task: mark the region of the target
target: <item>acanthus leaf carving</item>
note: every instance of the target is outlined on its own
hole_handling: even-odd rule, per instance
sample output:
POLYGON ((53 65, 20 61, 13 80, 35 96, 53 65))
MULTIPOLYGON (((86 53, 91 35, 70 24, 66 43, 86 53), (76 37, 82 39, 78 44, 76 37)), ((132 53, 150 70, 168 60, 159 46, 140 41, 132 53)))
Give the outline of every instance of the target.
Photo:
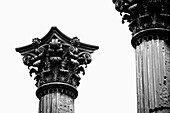
POLYGON ((113 2, 115 5, 115 9, 121 14, 122 18, 122 23, 125 23, 125 21, 129 22, 129 28, 133 35, 138 32, 145 29, 152 28, 164 28, 169 29, 168 27, 170 23, 166 20, 169 20, 170 14, 170 7, 169 7, 170 2, 167 0, 113 0, 113 2), (165 16, 162 16, 163 15, 165 16), (159 21, 160 20, 162 21, 159 21))
POLYGON ((48 44, 42 44, 40 39, 36 38, 33 39, 33 44, 32 42, 33 50, 33 51, 25 53, 23 59, 23 63, 28 66, 28 68, 30 71, 31 78, 33 73, 37 76, 33 79, 37 81, 36 86, 38 87, 46 83, 51 82, 65 82, 70 84, 76 87, 79 85, 80 77, 80 75, 81 71, 84 76, 85 74, 85 69, 87 66, 91 61, 91 56, 89 52, 80 50, 79 49, 80 40, 76 37, 74 37, 70 42, 70 44, 66 44, 58 39, 52 39, 50 43, 48 44))

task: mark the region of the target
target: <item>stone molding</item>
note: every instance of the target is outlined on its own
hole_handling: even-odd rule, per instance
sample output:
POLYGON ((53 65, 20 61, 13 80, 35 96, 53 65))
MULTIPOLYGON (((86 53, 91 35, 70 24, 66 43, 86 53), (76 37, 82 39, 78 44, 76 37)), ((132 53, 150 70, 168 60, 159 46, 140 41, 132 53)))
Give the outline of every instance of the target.
POLYGON ((146 29, 139 32, 134 35, 133 36, 131 42, 132 46, 136 49, 136 47, 140 45, 143 41, 155 40, 159 39, 160 40, 164 40, 169 46, 170 42, 170 37, 169 39, 170 35, 170 31, 169 29, 159 28, 149 28, 151 29, 146 29))
POLYGON ((76 88, 71 85, 65 83, 57 82, 51 82, 53 83, 48 83, 43 85, 38 88, 36 92, 36 95, 40 100, 42 96, 43 98, 43 96, 48 94, 53 93, 59 92, 59 93, 67 95, 73 99, 76 99, 78 95, 78 92, 76 88))
MULTIPOLYGON (((132 37, 136 37, 136 35, 142 32, 155 29, 162 29, 165 31, 169 31, 170 29, 170 21, 169 23, 170 17, 170 1, 166 0, 113 0, 113 2, 115 5, 116 10, 121 13, 122 19, 122 23, 126 22, 125 21, 129 22, 129 29, 132 33, 132 37)), ((132 45, 135 49, 136 44, 134 44, 134 39, 132 39, 132 45)), ((137 41, 136 43, 138 43, 137 41)))
POLYGON ((81 79, 80 75, 85 75, 85 68, 86 68, 88 64, 90 64, 92 60, 91 55, 91 54, 100 47, 92 45, 91 45, 80 42, 80 41, 81 40, 76 37, 70 38, 64 34, 56 27, 52 27, 50 31, 42 38, 35 38, 33 39, 31 44, 22 47, 16 48, 16 51, 20 53, 23 57, 23 63, 27 66, 30 71, 30 73, 29 71, 31 78, 35 73, 36 86, 39 87, 45 84, 53 82, 57 82, 66 83, 73 86, 74 87, 78 87, 80 83, 80 79, 81 79))

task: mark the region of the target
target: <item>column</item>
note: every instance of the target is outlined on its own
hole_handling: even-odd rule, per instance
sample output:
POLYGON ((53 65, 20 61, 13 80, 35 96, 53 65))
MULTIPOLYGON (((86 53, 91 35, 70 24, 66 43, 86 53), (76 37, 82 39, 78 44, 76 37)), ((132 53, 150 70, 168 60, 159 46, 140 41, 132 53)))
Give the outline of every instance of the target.
POLYGON ((20 53, 23 57, 23 63, 27 66, 28 66, 30 77, 34 76, 34 80, 36 80, 36 84, 35 84, 37 88, 36 95, 39 100, 39 113, 74 113, 75 109, 74 104, 74 102, 78 95, 77 87, 79 86, 82 74, 83 75, 85 75, 85 69, 90 62, 92 61, 91 56, 92 53, 100 47, 92 45, 91 45, 80 42, 80 40, 76 37, 71 38, 62 33, 57 27, 52 27, 50 31, 42 38, 41 39, 37 38, 33 39, 31 44, 22 47, 16 48, 16 51, 20 53))
POLYGON ((138 113, 170 113, 170 20, 170 1, 166 0, 113 0, 116 10, 121 13, 122 17, 122 23, 129 22, 129 29, 132 33, 132 38, 131 43, 135 50, 136 56, 136 66, 137 100, 137 107, 138 113))
POLYGON ((161 36, 155 35, 154 36, 155 32, 152 36, 146 37, 149 39, 143 39, 143 41, 137 46, 136 47, 136 72, 137 92, 137 97, 138 113, 169 113, 170 111, 170 89, 169 91, 170 85, 170 50, 169 45, 162 39, 161 41, 161 36))
POLYGON ((74 113, 74 99, 77 97, 78 93, 76 89, 70 85, 64 83, 54 82, 53 83, 49 83, 42 86, 37 89, 36 94, 40 101, 39 102, 39 113, 74 113))

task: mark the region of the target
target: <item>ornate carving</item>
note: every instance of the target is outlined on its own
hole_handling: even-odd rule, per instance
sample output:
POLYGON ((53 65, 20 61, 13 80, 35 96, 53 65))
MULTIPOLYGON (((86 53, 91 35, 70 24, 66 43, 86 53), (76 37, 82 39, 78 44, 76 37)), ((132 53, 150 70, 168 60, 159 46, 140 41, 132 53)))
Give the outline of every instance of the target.
POLYGON ((129 25, 129 29, 132 33, 133 35, 138 32, 145 29, 154 28, 163 28, 168 29, 170 28, 170 24, 168 20, 170 19, 170 1, 166 0, 113 0, 113 2, 115 5, 116 10, 120 12, 123 16, 122 21, 123 24, 125 20, 126 21, 130 23, 129 25))
POLYGON ((28 66, 28 68, 30 71, 30 75, 31 77, 33 73, 36 75, 34 79, 37 81, 36 86, 38 87, 45 83, 52 82, 59 82, 57 81, 68 83, 76 87, 79 85, 80 77, 81 76, 79 76, 82 71, 83 76, 85 74, 85 70, 84 70, 91 61, 91 56, 89 52, 85 51, 79 49, 80 42, 78 38, 74 37, 70 42, 70 44, 65 43, 58 39, 53 39, 47 44, 41 44, 41 40, 37 38, 34 38, 32 43, 33 51, 25 53, 23 59, 23 63, 28 66))

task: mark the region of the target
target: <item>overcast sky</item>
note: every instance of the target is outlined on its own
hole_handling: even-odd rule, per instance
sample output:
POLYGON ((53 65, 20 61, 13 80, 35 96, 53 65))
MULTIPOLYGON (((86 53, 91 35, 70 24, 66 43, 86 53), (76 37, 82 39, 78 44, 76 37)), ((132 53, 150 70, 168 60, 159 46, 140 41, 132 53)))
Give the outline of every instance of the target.
POLYGON ((0 36, 1 42, 0 47, 1 73, 0 86, 1 90, 0 97, 0 112, 5 113, 38 113, 38 107, 39 101, 35 94, 36 89, 35 82, 29 75, 29 71, 22 61, 22 57, 19 53, 15 52, 15 48, 18 47, 24 46, 31 43, 33 38, 37 37, 42 38, 50 30, 51 26, 56 26, 65 34, 70 37, 77 36, 81 42, 99 46, 99 50, 95 51, 92 57, 92 62, 86 69, 86 75, 82 77, 78 90, 79 94, 75 102, 75 113, 136 113, 137 109, 136 88, 136 80, 135 57, 135 50, 131 45, 131 34, 128 28, 128 24, 121 25, 121 16, 115 9, 112 0, 40 0, 4 0, 0 2, 0 36))

